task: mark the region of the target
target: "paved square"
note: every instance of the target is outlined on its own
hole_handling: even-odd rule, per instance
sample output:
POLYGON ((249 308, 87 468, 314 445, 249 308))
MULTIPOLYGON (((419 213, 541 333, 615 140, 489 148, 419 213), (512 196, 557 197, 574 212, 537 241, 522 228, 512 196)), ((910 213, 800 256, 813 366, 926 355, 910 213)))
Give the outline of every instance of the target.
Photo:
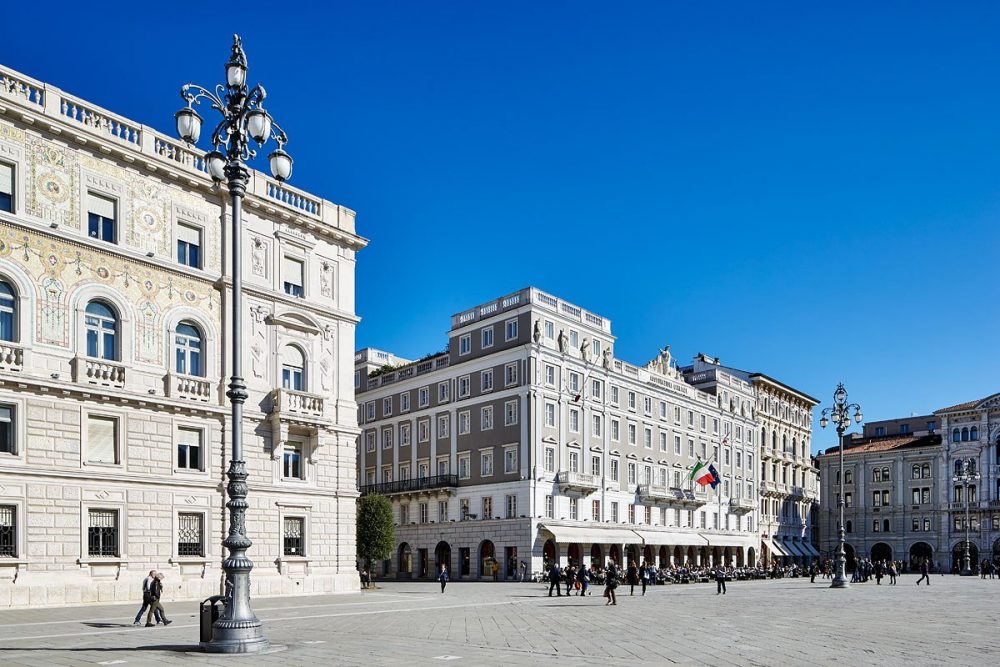
POLYGON ((826 581, 802 579, 729 583, 727 596, 716 596, 714 583, 651 587, 646 597, 629 597, 627 585, 619 588, 619 606, 605 607, 599 588, 590 597, 548 597, 542 584, 451 583, 442 596, 436 583, 385 583, 380 589, 350 596, 260 599, 254 605, 272 643, 286 647, 281 652, 255 656, 213 656, 196 654, 198 629, 194 603, 165 603, 174 624, 166 628, 132 628, 131 621, 139 605, 0 612, 0 664, 6 666, 81 665, 309 665, 489 665, 534 664, 553 658, 570 665, 700 664, 713 665, 886 665, 993 664, 999 655, 1000 581, 949 576, 935 576, 930 587, 915 585, 916 576, 901 577, 897 586, 862 584, 843 591, 828 590, 826 581))

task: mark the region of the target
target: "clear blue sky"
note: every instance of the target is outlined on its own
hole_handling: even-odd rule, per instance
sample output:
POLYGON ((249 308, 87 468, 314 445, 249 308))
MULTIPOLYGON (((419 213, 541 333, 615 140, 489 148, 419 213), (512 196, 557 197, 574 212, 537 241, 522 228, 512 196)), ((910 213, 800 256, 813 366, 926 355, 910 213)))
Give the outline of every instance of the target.
MULTIPOLYGON (((531 283, 612 319, 621 358, 642 364, 667 342, 682 361, 703 350, 733 365, 770 374, 825 401, 842 380, 871 420, 924 412, 1000 390, 998 287, 1000 181, 1000 3, 813 3, 367 2, 318 3, 70 4, 42 12, 28 2, 6 7, 0 62, 145 123, 170 132, 180 83, 220 81, 232 32, 243 34, 254 81, 267 86, 273 114, 289 133, 296 167, 293 183, 358 211, 359 232, 372 242, 358 257, 358 342, 414 357, 443 348, 450 314, 531 283)), ((816 445, 835 443, 828 433, 816 445)))

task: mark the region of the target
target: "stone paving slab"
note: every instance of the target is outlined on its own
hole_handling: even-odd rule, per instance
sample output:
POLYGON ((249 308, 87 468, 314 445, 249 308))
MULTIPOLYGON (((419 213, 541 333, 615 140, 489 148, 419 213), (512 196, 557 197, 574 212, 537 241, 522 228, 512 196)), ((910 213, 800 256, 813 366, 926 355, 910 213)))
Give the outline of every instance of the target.
POLYGON ((646 597, 629 596, 627 586, 619 587, 619 605, 607 608, 597 589, 592 596, 548 597, 542 584, 452 583, 443 596, 435 582, 387 583, 356 595, 258 599, 253 604, 278 652, 253 656, 223 656, 198 653, 196 604, 164 602, 173 624, 165 628, 135 628, 130 625, 139 605, 116 605, 0 612, 0 666, 80 665, 305 665, 529 665, 556 658, 561 665, 625 665, 646 664, 787 666, 792 665, 994 665, 999 657, 1000 580, 935 576, 930 587, 915 586, 916 576, 901 577, 897 586, 856 585, 846 590, 830 590, 826 582, 797 579, 730 583, 727 596, 716 596, 714 583, 651 587, 646 597))

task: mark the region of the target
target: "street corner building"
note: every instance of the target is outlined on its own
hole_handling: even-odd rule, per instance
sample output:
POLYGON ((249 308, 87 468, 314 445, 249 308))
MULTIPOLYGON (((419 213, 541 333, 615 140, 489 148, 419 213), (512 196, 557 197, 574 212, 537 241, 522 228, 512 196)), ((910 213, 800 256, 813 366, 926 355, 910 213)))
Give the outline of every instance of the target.
POLYGON ((396 525, 396 551, 380 566, 383 576, 430 578, 446 563, 454 579, 516 579, 523 561, 530 574, 555 561, 583 565, 645 560, 662 566, 808 563, 818 553, 811 547, 811 508, 819 500, 816 471, 809 453, 811 410, 817 401, 765 376, 723 366, 718 360, 700 354, 690 366, 679 367, 665 348, 641 368, 615 358, 615 337, 608 319, 532 287, 453 315, 446 350, 412 362, 372 347, 357 351, 355 379, 361 432, 357 449, 360 493, 382 493, 392 500, 396 525), (720 479, 715 490, 694 484, 688 477, 697 461, 714 464, 720 479))
MULTIPOLYGON (((843 477, 845 548, 848 570, 852 569, 857 559, 902 561, 909 571, 917 570, 926 559, 935 571, 958 572, 963 569, 967 541, 970 568, 976 572, 984 559, 1000 566, 1000 393, 937 410, 932 414, 864 423, 863 432, 844 437, 844 473, 843 477)), ((819 456, 824 502, 819 518, 819 543, 825 551, 837 548, 837 506, 840 484, 839 447, 831 447, 819 456)))
MULTIPOLYGON (((232 429, 225 388, 231 371, 231 257, 225 239, 231 222, 225 190, 213 187, 201 153, 174 139, 16 72, 0 67, 0 608, 141 600, 141 578, 152 568, 166 573, 166 599, 200 599, 223 592, 222 541, 227 531, 225 477, 232 429)), ((354 284, 355 254, 366 242, 355 233, 354 212, 283 184, 255 171, 251 175, 243 216, 244 367, 250 396, 246 405, 244 439, 250 489, 247 530, 252 539, 253 583, 256 596, 354 591, 359 587, 355 570, 356 456, 357 421, 349 360, 355 346, 354 284)))

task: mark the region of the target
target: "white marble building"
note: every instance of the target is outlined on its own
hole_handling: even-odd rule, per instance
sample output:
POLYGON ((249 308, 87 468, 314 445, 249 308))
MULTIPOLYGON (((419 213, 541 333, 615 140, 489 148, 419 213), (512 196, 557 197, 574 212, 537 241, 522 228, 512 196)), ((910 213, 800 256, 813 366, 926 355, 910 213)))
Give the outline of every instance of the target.
MULTIPOLYGON (((228 351, 230 291, 227 196, 205 174, 201 154, 174 139, 9 69, 0 68, 0 608, 139 600, 141 578, 153 567, 166 573, 166 600, 197 599, 221 592, 225 512, 224 473, 229 458, 228 351)), ((250 489, 247 531, 253 542, 255 596, 357 590, 354 555, 356 407, 351 376, 355 326, 354 303, 355 253, 366 244, 354 231, 354 212, 253 172, 245 205, 244 362, 249 387, 244 438, 250 489)))

